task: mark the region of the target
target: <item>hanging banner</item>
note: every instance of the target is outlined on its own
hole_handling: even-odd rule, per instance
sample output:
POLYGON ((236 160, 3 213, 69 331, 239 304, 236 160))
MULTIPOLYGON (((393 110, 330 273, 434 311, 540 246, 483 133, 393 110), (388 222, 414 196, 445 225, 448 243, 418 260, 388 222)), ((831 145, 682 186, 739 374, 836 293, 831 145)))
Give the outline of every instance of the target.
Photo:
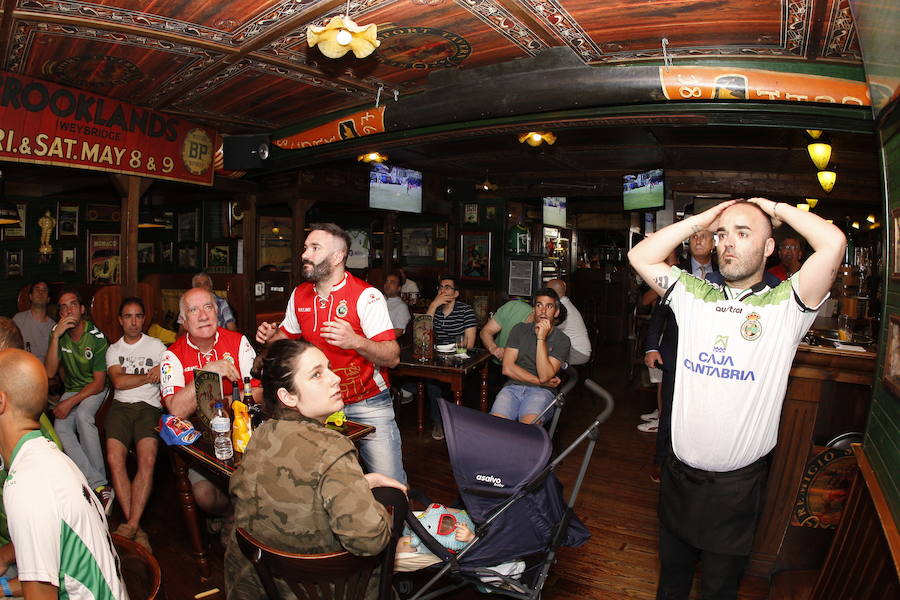
POLYGON ((209 185, 213 182, 213 145, 215 131, 177 117, 88 92, 24 76, 0 72, 0 159, 104 171, 209 185))
POLYGON ((274 140, 273 143, 280 148, 287 149, 307 148, 315 146, 385 132, 384 117, 385 106, 367 109, 336 118, 328 122, 283 138, 274 140))
POLYGON ((869 106, 871 102, 866 83, 844 79, 805 74, 725 67, 673 66, 668 68, 659 66, 660 81, 664 95, 669 100, 713 100, 796 101, 869 106))

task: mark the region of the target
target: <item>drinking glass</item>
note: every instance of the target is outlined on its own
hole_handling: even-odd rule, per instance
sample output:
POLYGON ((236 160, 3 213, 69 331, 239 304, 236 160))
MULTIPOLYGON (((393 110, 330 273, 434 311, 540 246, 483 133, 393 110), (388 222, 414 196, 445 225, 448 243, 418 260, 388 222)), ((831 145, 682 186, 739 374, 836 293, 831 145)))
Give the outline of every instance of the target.
POLYGON ((460 334, 456 336, 455 345, 455 352, 457 356, 459 356, 467 354, 467 349, 464 334, 460 334))

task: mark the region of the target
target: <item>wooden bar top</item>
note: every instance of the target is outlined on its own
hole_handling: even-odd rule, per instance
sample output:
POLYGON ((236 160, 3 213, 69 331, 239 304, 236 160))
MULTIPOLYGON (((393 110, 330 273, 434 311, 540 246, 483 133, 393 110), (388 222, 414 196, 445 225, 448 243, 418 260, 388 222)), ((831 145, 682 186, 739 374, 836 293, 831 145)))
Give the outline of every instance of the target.
POLYGON ((862 352, 835 348, 826 346, 812 346, 802 342, 797 350, 790 373, 791 377, 820 380, 863 385, 872 385, 874 380, 874 371, 878 353, 869 351, 862 352))

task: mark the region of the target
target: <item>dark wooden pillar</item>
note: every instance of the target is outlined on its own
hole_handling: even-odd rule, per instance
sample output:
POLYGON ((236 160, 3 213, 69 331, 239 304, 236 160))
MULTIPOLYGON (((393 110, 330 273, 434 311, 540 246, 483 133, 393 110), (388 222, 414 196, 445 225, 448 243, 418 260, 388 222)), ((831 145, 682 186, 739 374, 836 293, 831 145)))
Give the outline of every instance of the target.
POLYGON ((394 235, 397 225, 397 212, 391 211, 385 217, 383 225, 383 265, 385 278, 394 268, 393 254, 394 242, 394 235))
POLYGON ((146 179, 136 176, 112 175, 112 180, 121 198, 120 247, 120 280, 124 296, 132 296, 137 295, 138 274, 137 259, 138 227, 140 198, 152 184, 152 180, 146 179))
POLYGON ((256 311, 255 304, 255 289, 256 275, 258 268, 258 235, 257 212, 257 194, 242 194, 237 197, 244 214, 242 225, 243 253, 244 278, 242 312, 238 317, 244 331, 250 331, 254 335, 253 328, 248 325, 254 324, 256 311))
POLYGON ((292 207, 292 229, 293 233, 292 240, 291 289, 302 281, 302 276, 300 260, 306 235, 304 230, 307 225, 306 220, 306 214, 315 204, 317 200, 299 197, 294 200, 292 207))

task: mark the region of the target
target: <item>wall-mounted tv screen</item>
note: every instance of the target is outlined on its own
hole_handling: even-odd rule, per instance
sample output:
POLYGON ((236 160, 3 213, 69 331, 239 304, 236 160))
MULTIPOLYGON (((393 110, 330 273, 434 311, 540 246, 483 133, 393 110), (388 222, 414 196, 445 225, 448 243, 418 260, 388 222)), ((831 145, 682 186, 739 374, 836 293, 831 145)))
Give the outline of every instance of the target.
POLYGON ((418 171, 376 163, 371 167, 369 189, 369 207, 376 208, 418 213, 422 213, 422 173, 418 171))
POLYGON ((566 207, 567 205, 565 197, 543 197, 543 224, 546 226, 553 226, 562 228, 566 228, 566 207))
POLYGON ((625 176, 623 184, 624 210, 647 210, 663 208, 665 204, 663 169, 655 169, 625 176))

